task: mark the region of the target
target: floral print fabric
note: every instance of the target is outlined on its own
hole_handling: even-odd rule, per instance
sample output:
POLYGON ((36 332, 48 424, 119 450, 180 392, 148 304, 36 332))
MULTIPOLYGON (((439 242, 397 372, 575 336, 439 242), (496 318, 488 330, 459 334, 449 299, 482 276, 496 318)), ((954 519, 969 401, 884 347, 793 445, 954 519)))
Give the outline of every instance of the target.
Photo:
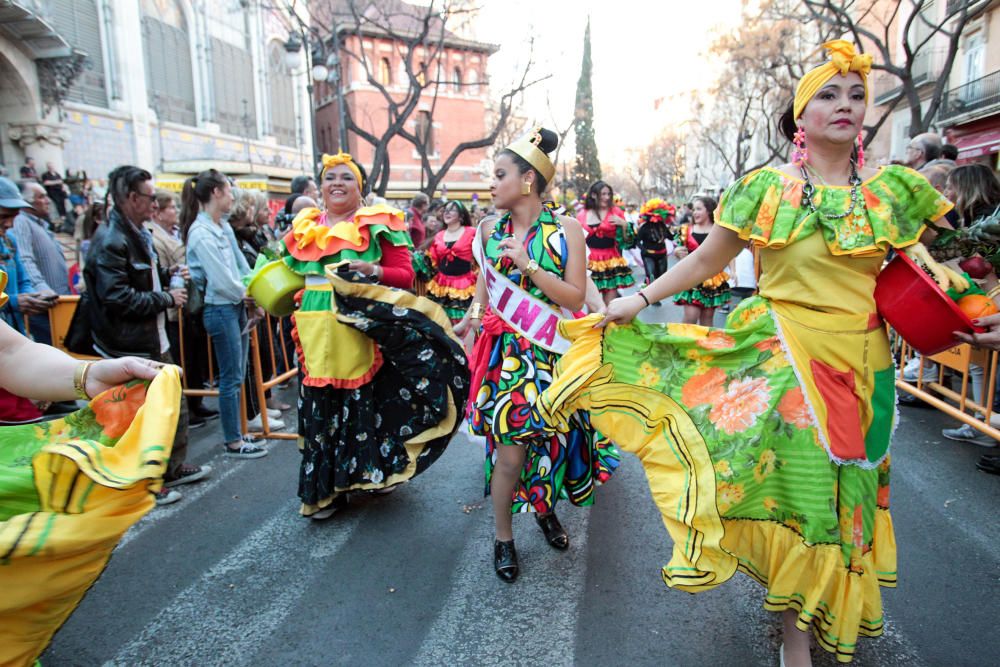
POLYGON ((883 253, 891 247, 904 247, 915 242, 924 229, 926 220, 936 220, 951 208, 951 203, 930 186, 924 177, 907 167, 893 165, 880 168, 877 174, 860 185, 859 204, 845 220, 827 217, 844 213, 850 206, 850 187, 818 187, 814 196, 815 214, 803 201, 804 182, 768 167, 747 174, 723 194, 716 217, 718 224, 738 232, 742 238, 753 241, 756 245, 779 248, 817 232, 821 233, 832 255, 859 255, 883 253))

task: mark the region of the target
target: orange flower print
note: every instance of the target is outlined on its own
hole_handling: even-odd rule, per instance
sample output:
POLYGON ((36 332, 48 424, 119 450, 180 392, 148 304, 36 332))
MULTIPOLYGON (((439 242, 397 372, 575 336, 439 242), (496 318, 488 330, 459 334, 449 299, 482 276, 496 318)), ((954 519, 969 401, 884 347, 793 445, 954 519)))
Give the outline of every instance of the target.
POLYGON ((768 497, 763 500, 763 506, 769 513, 773 513, 778 506, 778 502, 774 498, 768 497))
POLYGON ((719 510, 724 513, 729 510, 732 506, 742 502, 744 495, 744 490, 742 485, 725 482, 720 482, 717 486, 717 502, 719 510))
POLYGON ((715 464, 714 468, 717 474, 717 476, 723 479, 729 479, 733 477, 734 473, 728 460, 722 460, 715 464))
POLYGON ((862 187, 862 192, 866 210, 874 210, 881 204, 881 200, 870 188, 865 186, 866 187, 862 187))
POLYGON ((861 548, 864 544, 863 514, 861 505, 857 505, 854 510, 853 523, 853 545, 857 548, 861 548))
POLYGON ((801 387, 795 387, 784 394, 778 404, 777 409, 784 421, 800 429, 804 429, 809 428, 812 424, 811 416, 807 407, 801 387))
POLYGON ((879 486, 877 492, 877 506, 880 507, 885 508, 889 507, 890 491, 890 487, 887 485, 883 486, 879 486))
POLYGON ((773 354, 777 354, 782 350, 779 338, 776 336, 772 336, 772 337, 765 339, 754 344, 754 347, 763 352, 770 352, 773 354))
POLYGON ((112 439, 121 437, 131 424, 137 412, 144 402, 146 397, 147 383, 138 382, 130 386, 121 385, 113 388, 97 396, 91 403, 91 408, 94 413, 96 421, 100 424, 105 434, 112 439))
POLYGON ((708 335, 698 340, 698 345, 703 348, 710 350, 732 348, 735 344, 735 339, 721 330, 713 329, 708 335))
POLYGON ((682 402, 690 408, 705 404, 713 404, 723 395, 726 379, 726 374, 722 369, 714 367, 702 374, 693 376, 682 386, 682 402))
POLYGON ((725 394, 716 401, 709 415, 710 421, 720 430, 730 435, 749 429, 760 415, 766 412, 771 397, 766 378, 747 378, 740 380, 735 380, 729 384, 725 394))
POLYGON ((787 180, 784 189, 782 197, 783 200, 790 204, 791 208, 798 209, 801 204, 803 189, 803 184, 797 181, 787 180))

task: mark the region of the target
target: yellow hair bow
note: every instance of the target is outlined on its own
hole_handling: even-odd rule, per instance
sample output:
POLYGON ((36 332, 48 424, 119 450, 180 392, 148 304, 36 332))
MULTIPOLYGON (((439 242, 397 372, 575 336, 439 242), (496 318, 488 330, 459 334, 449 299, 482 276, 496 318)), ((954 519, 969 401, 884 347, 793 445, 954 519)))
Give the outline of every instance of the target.
POLYGON ((335 155, 323 154, 322 157, 323 170, 321 176, 323 178, 327 170, 335 166, 343 164, 348 166, 357 179, 359 190, 363 189, 363 178, 360 170, 353 160, 352 156, 347 153, 339 152, 335 155))
POLYGON ((872 67, 872 54, 861 54, 857 53, 853 44, 846 40, 832 40, 821 45, 828 51, 830 57, 829 61, 807 72, 800 80, 797 86, 793 104, 793 113, 796 120, 800 117, 806 105, 819 90, 834 76, 838 74, 844 76, 853 71, 860 75, 865 91, 865 101, 868 99, 868 83, 867 79, 872 67))

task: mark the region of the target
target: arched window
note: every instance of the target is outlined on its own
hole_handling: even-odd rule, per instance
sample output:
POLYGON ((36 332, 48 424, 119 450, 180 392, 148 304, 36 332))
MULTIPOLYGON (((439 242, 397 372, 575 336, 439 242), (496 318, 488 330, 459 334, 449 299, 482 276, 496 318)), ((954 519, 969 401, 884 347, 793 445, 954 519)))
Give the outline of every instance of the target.
POLYGON ((453 71, 453 76, 452 80, 453 84, 453 88, 455 92, 461 92, 462 86, 462 77, 461 68, 455 67, 453 71))
POLYGON ((73 48, 85 53, 87 58, 83 72, 77 77, 67 95, 66 100, 107 108, 108 104, 99 17, 96 0, 55 0, 49 5, 51 24, 73 48))
POLYGON ((379 83, 384 86, 388 86, 392 84, 391 64, 388 58, 381 58, 379 63, 378 78, 379 83))
POLYGON ((474 69, 470 69, 468 75, 468 92, 474 95, 479 94, 479 79, 477 71, 474 69))
POLYGON ((142 21, 145 69, 149 103, 160 119, 194 126, 196 122, 193 78, 190 53, 188 28, 181 9, 174 0, 142 0, 142 21))
POLYGON ((214 121, 218 123, 222 132, 243 137, 257 138, 257 128, 252 57, 248 49, 213 36, 210 40, 212 71, 213 94, 215 103, 214 121))
POLYGON ((292 74, 288 71, 285 61, 285 50, 279 41, 275 40, 270 43, 268 50, 268 74, 269 98, 271 113, 271 132, 276 138, 279 144, 293 146, 297 145, 296 136, 295 97, 292 74))

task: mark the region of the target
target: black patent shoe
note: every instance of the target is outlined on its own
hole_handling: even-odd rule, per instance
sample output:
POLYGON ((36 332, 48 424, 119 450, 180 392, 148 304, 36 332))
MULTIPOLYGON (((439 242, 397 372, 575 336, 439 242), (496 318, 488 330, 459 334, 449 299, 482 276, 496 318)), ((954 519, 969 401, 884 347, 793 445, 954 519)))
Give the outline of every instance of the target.
POLYGON ((554 548, 560 550, 564 550, 568 549, 569 543, 569 538, 567 533, 560 523, 554 512, 543 515, 541 514, 535 514, 536 521, 542 530, 548 543, 554 548))
POLYGON ((504 542, 496 540, 494 546, 494 563, 497 576, 506 583, 513 583, 516 579, 519 573, 519 569, 516 551, 513 540, 504 542))

